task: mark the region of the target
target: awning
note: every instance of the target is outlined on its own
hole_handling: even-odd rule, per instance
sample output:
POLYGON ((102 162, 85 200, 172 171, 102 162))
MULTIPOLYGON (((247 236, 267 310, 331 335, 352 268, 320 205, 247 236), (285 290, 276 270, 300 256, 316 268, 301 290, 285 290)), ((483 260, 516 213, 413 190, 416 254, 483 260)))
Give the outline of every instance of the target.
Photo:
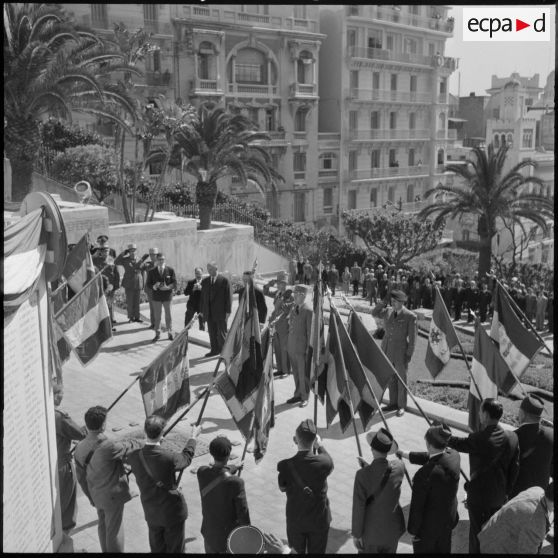
POLYGON ((468 120, 466 119, 454 117, 448 117, 448 121, 457 122, 467 122, 468 120))

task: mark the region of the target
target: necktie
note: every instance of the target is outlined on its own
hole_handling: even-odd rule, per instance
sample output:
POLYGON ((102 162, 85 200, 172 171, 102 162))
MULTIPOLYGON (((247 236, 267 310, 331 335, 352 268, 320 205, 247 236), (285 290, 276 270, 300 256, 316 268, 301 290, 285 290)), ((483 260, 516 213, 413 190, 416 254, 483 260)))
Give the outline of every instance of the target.
POLYGON ((299 313, 299 306, 296 306, 296 312, 295 310, 297 316, 299 313))
POLYGON ((397 312, 394 312, 394 318, 397 318, 397 312))
POLYGON ((212 277, 211 282, 212 287, 215 283, 215 277, 212 277))

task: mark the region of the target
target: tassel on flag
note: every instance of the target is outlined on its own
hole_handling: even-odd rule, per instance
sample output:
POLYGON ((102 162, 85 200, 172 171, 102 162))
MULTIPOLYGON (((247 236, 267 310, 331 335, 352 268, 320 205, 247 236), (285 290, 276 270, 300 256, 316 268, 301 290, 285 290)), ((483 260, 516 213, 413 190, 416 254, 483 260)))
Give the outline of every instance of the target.
POLYGON ((497 398, 498 392, 507 381, 509 374, 508 368, 501 356, 496 345, 488 335, 480 324, 476 326, 471 374, 474 379, 470 384, 470 390, 468 398, 469 418, 469 427, 473 432, 477 432, 480 428, 479 410, 482 400, 479 400, 479 395, 474 383, 477 385, 483 400, 487 398, 497 398))
POLYGON ((267 352, 261 381, 258 389, 254 412, 254 428, 253 432, 254 442, 254 457, 257 464, 266 453, 269 437, 269 431, 274 425, 274 390, 272 364, 272 347, 270 342, 267 352))
POLYGON ((139 381, 146 417, 157 415, 168 419, 182 408, 190 403, 189 367, 188 350, 188 330, 185 329, 156 357, 143 373, 139 381))
POLYGON ((459 342, 452 322, 440 292, 437 289, 430 327, 427 350, 426 351, 425 363, 433 378, 436 378, 451 358, 451 351, 459 342))
POLYGON ((490 337, 498 344, 500 353, 502 357, 513 374, 510 374, 502 391, 508 393, 516 383, 515 377, 519 380, 539 350, 544 347, 541 341, 530 331, 525 327, 511 306, 508 299, 509 294, 496 282, 493 301, 494 309, 490 332, 490 337))

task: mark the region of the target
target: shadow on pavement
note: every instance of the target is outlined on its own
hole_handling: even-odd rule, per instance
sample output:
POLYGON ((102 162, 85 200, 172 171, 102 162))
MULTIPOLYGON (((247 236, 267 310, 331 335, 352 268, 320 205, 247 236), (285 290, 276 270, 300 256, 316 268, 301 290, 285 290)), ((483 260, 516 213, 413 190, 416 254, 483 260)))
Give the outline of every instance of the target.
POLYGON ((346 529, 340 529, 330 526, 328 537, 328 542, 326 552, 330 554, 336 554, 339 549, 351 538, 350 531, 346 529))
MULTIPOLYGON (((319 424, 318 425, 318 434, 325 440, 339 440, 354 437, 354 430, 351 424, 343 434, 339 422, 337 422, 328 428, 319 424)), ((362 423, 359 418, 356 419, 358 435, 371 429, 376 429, 383 425, 383 422, 379 413, 376 413, 368 425, 367 429, 363 431, 362 427, 362 423)))
POLYGON ((104 348, 103 347, 102 352, 111 353, 115 353, 136 348, 143 347, 151 344, 151 341, 147 340, 143 340, 127 344, 123 344, 112 347, 104 348))

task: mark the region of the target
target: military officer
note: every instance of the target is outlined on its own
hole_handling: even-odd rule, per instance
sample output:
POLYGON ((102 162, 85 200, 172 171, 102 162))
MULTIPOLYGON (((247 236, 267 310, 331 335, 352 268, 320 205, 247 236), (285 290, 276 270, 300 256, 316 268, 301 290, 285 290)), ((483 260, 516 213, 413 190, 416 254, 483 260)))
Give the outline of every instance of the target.
POLYGON ((55 411, 55 424, 58 459, 58 472, 60 491, 60 499, 62 519, 62 526, 63 530, 66 534, 75 527, 76 523, 77 506, 76 501, 76 475, 72 455, 70 448, 72 440, 82 440, 88 432, 84 427, 79 427, 70 417, 66 412, 62 411, 59 407, 62 401, 64 393, 63 386, 57 383, 53 385, 53 391, 55 411))
POLYGON ((129 322, 141 322, 140 313, 140 293, 146 283, 142 269, 143 264, 150 256, 146 254, 140 260, 137 256, 137 245, 131 242, 126 250, 115 259, 114 264, 124 267, 124 273, 122 281, 122 285, 125 289, 127 309, 129 322))
POLYGON ((298 448, 297 455, 277 463, 279 490, 287 494, 286 515, 288 544, 299 554, 325 554, 331 516, 327 491, 327 478, 333 470, 333 461, 322 444, 315 425, 311 419, 306 419, 297 427, 294 441, 298 448))
MULTIPOLYGON (((97 246, 91 247, 93 248, 89 251, 94 259, 99 251, 102 250, 105 246, 108 247, 108 240, 109 240, 108 236, 103 234, 103 235, 98 236, 97 241, 97 246)), ((112 259, 116 258, 116 253, 113 248, 109 248, 109 255, 112 259)))
POLYGON ((520 404, 519 415, 520 427, 515 430, 519 441, 520 454, 519 459, 519 473, 511 494, 512 497, 533 486, 539 486, 544 489, 548 486, 553 469, 553 428, 541 424, 541 417, 544 407, 543 401, 535 395, 527 395, 520 404))
POLYGON ((446 446, 452 431, 445 425, 433 425, 426 431, 425 438, 427 452, 405 452, 398 449, 397 456, 409 459, 410 463, 422 465, 413 478, 412 493, 407 531, 413 536, 414 554, 451 554, 451 543, 452 531, 459 519, 457 511, 457 494, 460 471, 460 454, 446 446))
POLYGON ((399 502, 402 480, 406 469, 400 460, 387 460, 387 455, 396 451, 397 447, 391 434, 386 429, 382 428, 376 432, 368 432, 366 438, 374 458, 371 464, 367 464, 363 459, 358 458, 363 468, 356 472, 354 484, 352 516, 352 533, 354 545, 360 553, 395 553, 397 548, 398 540, 405 531, 405 522, 403 512, 399 502))
MULTIPOLYGON (((403 291, 394 290, 390 292, 391 308, 387 307, 384 301, 377 304, 372 311, 373 316, 383 319, 385 334, 382 340, 381 348, 398 372, 402 380, 406 382, 408 365, 414 352, 417 332, 416 314, 404 307, 407 297, 403 291)), ((393 377, 389 385, 389 404, 385 410, 392 410, 397 409, 397 416, 403 416, 407 403, 407 394, 397 377, 393 377)))
POLYGON ((308 403, 310 388, 310 383, 309 370, 306 370, 306 353, 310 342, 313 311, 309 304, 306 302, 307 288, 305 285, 296 285, 294 288, 294 304, 290 310, 289 319, 288 342, 288 355, 292 368, 295 384, 295 392, 292 398, 288 399, 287 403, 292 404, 300 402, 300 407, 305 407, 308 403))

